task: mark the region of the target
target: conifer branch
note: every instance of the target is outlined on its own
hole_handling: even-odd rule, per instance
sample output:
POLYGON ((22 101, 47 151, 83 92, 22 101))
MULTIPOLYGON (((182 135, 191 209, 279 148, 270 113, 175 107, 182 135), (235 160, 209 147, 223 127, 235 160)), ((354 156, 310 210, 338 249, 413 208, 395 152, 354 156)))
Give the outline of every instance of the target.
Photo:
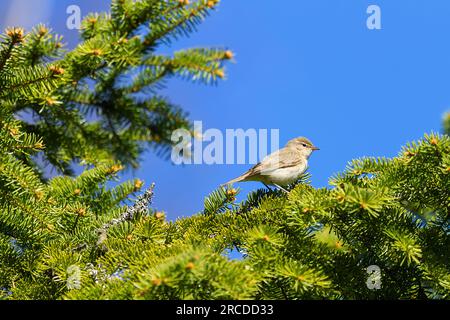
POLYGON ((127 208, 127 210, 118 218, 112 220, 104 224, 101 228, 97 230, 98 237, 97 246, 100 246, 107 238, 107 233, 110 228, 126 221, 131 221, 137 214, 141 214, 146 212, 150 204, 151 204, 154 193, 155 184, 153 183, 145 192, 144 194, 140 196, 133 206, 127 208))

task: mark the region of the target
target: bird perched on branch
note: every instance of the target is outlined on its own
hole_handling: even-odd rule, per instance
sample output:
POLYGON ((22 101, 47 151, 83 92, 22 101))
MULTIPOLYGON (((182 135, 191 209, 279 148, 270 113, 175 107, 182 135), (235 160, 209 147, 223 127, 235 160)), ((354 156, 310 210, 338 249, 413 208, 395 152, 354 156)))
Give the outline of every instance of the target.
POLYGON ((266 187, 270 189, 268 185, 272 185, 285 192, 288 191, 282 187, 294 183, 305 172, 308 166, 308 160, 314 150, 319 150, 311 141, 304 137, 299 137, 289 141, 285 147, 265 157, 264 159, 242 175, 222 185, 228 185, 236 182, 257 181, 262 182, 266 187))

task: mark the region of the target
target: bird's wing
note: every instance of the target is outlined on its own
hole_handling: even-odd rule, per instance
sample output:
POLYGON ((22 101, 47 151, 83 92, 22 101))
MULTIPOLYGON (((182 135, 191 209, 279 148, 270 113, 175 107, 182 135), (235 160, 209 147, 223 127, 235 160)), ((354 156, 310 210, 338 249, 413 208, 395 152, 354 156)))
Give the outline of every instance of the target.
POLYGON ((261 162, 257 164, 249 170, 237 178, 230 181, 223 185, 230 184, 236 182, 245 181, 252 177, 264 175, 268 175, 272 172, 278 169, 285 168, 293 167, 299 165, 304 161, 297 152, 289 148, 283 148, 271 154, 264 158, 261 162))
POLYGON ((296 151, 288 148, 283 148, 271 154, 266 157, 259 163, 252 168, 247 172, 247 178, 254 175, 267 174, 278 169, 296 166, 301 164, 303 160, 296 151))

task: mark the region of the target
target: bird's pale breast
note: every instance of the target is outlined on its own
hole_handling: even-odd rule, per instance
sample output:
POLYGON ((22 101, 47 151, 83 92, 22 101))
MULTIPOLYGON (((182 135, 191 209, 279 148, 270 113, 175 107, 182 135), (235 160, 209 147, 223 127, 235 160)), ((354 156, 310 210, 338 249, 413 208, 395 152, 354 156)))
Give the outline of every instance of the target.
POLYGON ((284 186, 293 183, 298 180, 299 177, 306 171, 307 167, 307 163, 306 161, 296 166, 282 168, 276 169, 272 171, 266 173, 263 177, 264 182, 268 184, 276 184, 284 186))

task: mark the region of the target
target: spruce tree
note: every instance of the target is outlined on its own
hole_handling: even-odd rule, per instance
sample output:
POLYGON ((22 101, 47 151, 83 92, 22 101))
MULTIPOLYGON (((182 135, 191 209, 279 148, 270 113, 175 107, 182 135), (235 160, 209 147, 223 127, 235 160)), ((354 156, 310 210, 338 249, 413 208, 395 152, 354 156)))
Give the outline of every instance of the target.
POLYGON ((170 130, 189 125, 183 113, 155 93, 155 86, 166 77, 176 74, 208 82, 223 76, 223 62, 232 56, 227 50, 203 49, 182 51, 171 57, 156 55, 155 48, 162 42, 191 30, 216 2, 212 1, 147 1, 113 1, 110 15, 91 15, 83 23, 83 42, 71 52, 60 53, 60 40, 41 25, 27 35, 19 28, 11 28, 4 34, 0 55, 0 270, 0 296, 5 299, 417 299, 448 299, 450 292, 450 142, 447 123, 443 134, 432 133, 403 147, 396 158, 364 158, 351 161, 345 170, 331 178, 329 187, 312 188, 308 173, 289 189, 289 194, 262 189, 251 193, 243 203, 235 203, 238 190, 219 188, 206 197, 202 212, 172 222, 151 208, 154 184, 141 191, 145 183, 138 179, 111 187, 107 185, 127 166, 136 165, 144 141, 163 149, 170 145, 170 130), (60 170, 61 174, 50 179, 41 173, 42 159, 60 170), (86 163, 86 170, 78 176, 71 175, 72 162, 86 163), (23 110, 31 111, 34 121, 24 121, 23 110), (230 251, 241 253, 241 259, 230 259, 230 251))
POLYGON ((172 222, 165 220, 163 215, 150 210, 110 229, 109 235, 103 243, 105 251, 96 261, 96 273, 105 275, 100 279, 86 276, 84 285, 79 289, 66 292, 64 298, 73 299, 336 299, 441 299, 450 297, 450 228, 449 224, 450 192, 450 140, 447 135, 429 134, 419 141, 407 144, 396 158, 365 158, 351 161, 345 171, 330 179, 331 187, 316 189, 310 186, 307 175, 292 188, 289 194, 259 190, 253 193, 242 204, 235 204, 236 189, 218 189, 205 199, 205 210, 198 214, 172 222), (228 259, 229 250, 236 250, 243 254, 243 259, 228 259), (380 273, 370 273, 374 265, 380 273))
POLYGON ((154 148, 159 154, 169 150, 172 143, 171 136, 174 129, 191 127, 184 111, 159 93, 168 79, 175 76, 203 83, 213 83, 225 76, 224 62, 233 58, 232 52, 221 48, 196 48, 178 51, 170 55, 160 53, 160 47, 192 32, 196 27, 217 4, 217 0, 201 0, 190 2, 186 0, 159 1, 155 0, 138 1, 128 0, 113 0, 110 13, 90 14, 82 21, 81 42, 71 51, 64 50, 63 40, 44 25, 40 25, 26 35, 22 28, 9 28, 3 36, 0 51, 0 100, 3 106, 22 119, 22 130, 43 137, 46 146, 43 158, 36 162, 40 168, 55 169, 64 174, 73 174, 72 164, 90 165, 112 160, 119 161, 125 166, 138 166, 139 155, 147 148, 154 148))

